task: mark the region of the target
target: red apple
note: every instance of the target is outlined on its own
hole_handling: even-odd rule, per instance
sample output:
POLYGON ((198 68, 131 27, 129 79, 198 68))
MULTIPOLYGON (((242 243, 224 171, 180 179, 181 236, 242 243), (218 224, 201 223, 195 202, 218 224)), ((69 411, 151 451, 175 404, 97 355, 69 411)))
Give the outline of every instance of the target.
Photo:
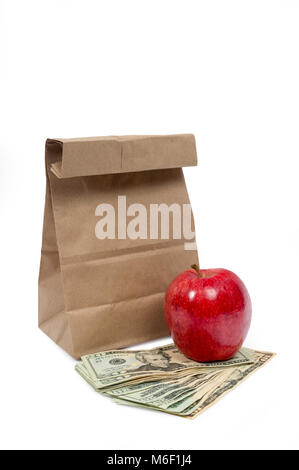
POLYGON ((174 342, 180 351, 188 357, 196 361, 205 362, 230 359, 241 346, 247 334, 251 320, 251 301, 246 287, 237 275, 227 269, 215 269, 199 270, 198 266, 192 265, 192 269, 185 271, 176 277, 169 286, 165 296, 164 310, 166 322, 174 342))

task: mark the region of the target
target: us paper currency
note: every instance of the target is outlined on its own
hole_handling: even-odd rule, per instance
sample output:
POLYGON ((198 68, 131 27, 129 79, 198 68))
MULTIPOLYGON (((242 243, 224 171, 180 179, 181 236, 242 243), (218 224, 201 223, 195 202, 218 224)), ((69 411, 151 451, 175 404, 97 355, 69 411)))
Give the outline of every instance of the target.
MULTIPOLYGON (((156 407, 166 409, 172 404, 184 398, 194 394, 194 391, 211 383, 216 373, 204 373, 198 376, 193 376, 185 378, 183 381, 175 381, 164 384, 163 382, 155 385, 152 385, 148 388, 147 388, 124 394, 118 394, 118 398, 124 397, 126 400, 143 404, 148 404, 152 407, 156 407)), ((109 396, 109 391, 107 393, 109 396)))
MULTIPOLYGON (((274 353, 267 352, 255 351, 254 358, 255 360, 253 364, 244 365, 228 368, 221 372, 225 374, 215 377, 215 381, 211 383, 211 388, 207 388, 202 390, 196 390, 193 395, 182 397, 176 402, 163 409, 162 407, 151 406, 150 402, 144 403, 139 403, 138 405, 146 408, 150 408, 185 417, 194 418, 200 414, 215 403, 227 393, 236 387, 253 373, 268 362, 274 355, 274 353)), ((125 396, 119 397, 115 401, 120 404, 124 404, 129 405, 134 404, 125 396)))
POLYGON ((199 363, 188 358, 179 351, 173 343, 169 345, 160 347, 149 350, 129 351, 120 350, 108 351, 87 355, 82 357, 82 361, 90 377, 97 388, 103 388, 118 383, 125 382, 127 378, 132 378, 139 376, 155 375, 156 376, 175 373, 179 371, 203 368, 227 367, 240 364, 244 364, 252 362, 252 351, 246 348, 240 349, 234 357, 226 361, 222 361, 209 363, 199 363))
POLYGON ((188 418, 194 418, 217 401, 226 393, 234 388, 251 374, 271 359, 274 354, 251 350, 247 348, 243 348, 232 358, 226 361, 207 363, 198 363, 187 358, 172 344, 148 350, 129 351, 123 350, 106 351, 85 356, 75 366, 76 371, 97 391, 111 398, 119 404, 146 408, 188 418))

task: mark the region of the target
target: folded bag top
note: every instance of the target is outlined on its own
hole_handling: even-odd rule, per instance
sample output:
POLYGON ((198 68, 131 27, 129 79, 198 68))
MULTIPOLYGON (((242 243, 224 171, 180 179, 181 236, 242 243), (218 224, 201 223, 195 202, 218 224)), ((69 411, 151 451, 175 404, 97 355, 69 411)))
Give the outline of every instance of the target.
POLYGON ((197 165, 197 160, 196 149, 194 136, 190 134, 184 134, 180 135, 156 136, 121 136, 101 137, 74 139, 47 139, 47 145, 56 144, 59 148, 58 152, 59 160, 52 165, 52 171, 60 178, 65 178, 81 176, 99 175, 171 168, 176 168, 197 165))
POLYGON ((179 273, 198 261, 196 249, 192 251, 185 250, 186 236, 179 226, 183 222, 168 214, 172 223, 168 237, 163 236, 161 230, 155 238, 150 238, 150 209, 152 205, 165 208, 190 206, 181 166, 196 165, 197 161, 194 135, 184 134, 169 136, 136 136, 71 139, 47 139, 46 144, 46 195, 39 286, 39 327, 50 337, 75 358, 91 352, 127 346, 167 335, 168 331, 164 320, 163 309, 164 294, 169 284, 179 273), (129 236, 126 227, 119 228, 120 214, 120 198, 125 207, 121 218, 127 222, 132 220, 132 208, 142 206, 146 212, 147 236, 129 236), (112 207, 115 214, 115 236, 98 237, 96 231, 97 223, 102 220, 101 205, 112 207))

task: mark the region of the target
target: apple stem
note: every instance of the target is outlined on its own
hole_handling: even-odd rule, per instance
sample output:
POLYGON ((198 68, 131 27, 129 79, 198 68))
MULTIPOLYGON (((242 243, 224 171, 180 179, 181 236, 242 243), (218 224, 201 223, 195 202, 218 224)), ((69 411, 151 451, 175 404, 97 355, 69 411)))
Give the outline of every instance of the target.
POLYGON ((201 273, 199 265, 195 264, 194 264, 192 265, 191 266, 192 270, 193 269, 198 273, 199 277, 202 277, 202 273, 201 273))

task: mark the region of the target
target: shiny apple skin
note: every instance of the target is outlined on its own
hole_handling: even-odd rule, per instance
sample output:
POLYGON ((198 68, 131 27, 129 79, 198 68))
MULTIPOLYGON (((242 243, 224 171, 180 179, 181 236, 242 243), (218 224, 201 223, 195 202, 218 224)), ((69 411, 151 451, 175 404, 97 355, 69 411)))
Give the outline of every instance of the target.
POLYGON ((188 357, 199 362, 206 362, 230 359, 240 348, 249 330, 252 310, 250 297, 244 284, 237 275, 227 269, 219 269, 201 270, 201 278, 195 269, 190 269, 177 276, 168 287, 165 296, 164 307, 165 319, 174 342, 180 351, 188 357))

